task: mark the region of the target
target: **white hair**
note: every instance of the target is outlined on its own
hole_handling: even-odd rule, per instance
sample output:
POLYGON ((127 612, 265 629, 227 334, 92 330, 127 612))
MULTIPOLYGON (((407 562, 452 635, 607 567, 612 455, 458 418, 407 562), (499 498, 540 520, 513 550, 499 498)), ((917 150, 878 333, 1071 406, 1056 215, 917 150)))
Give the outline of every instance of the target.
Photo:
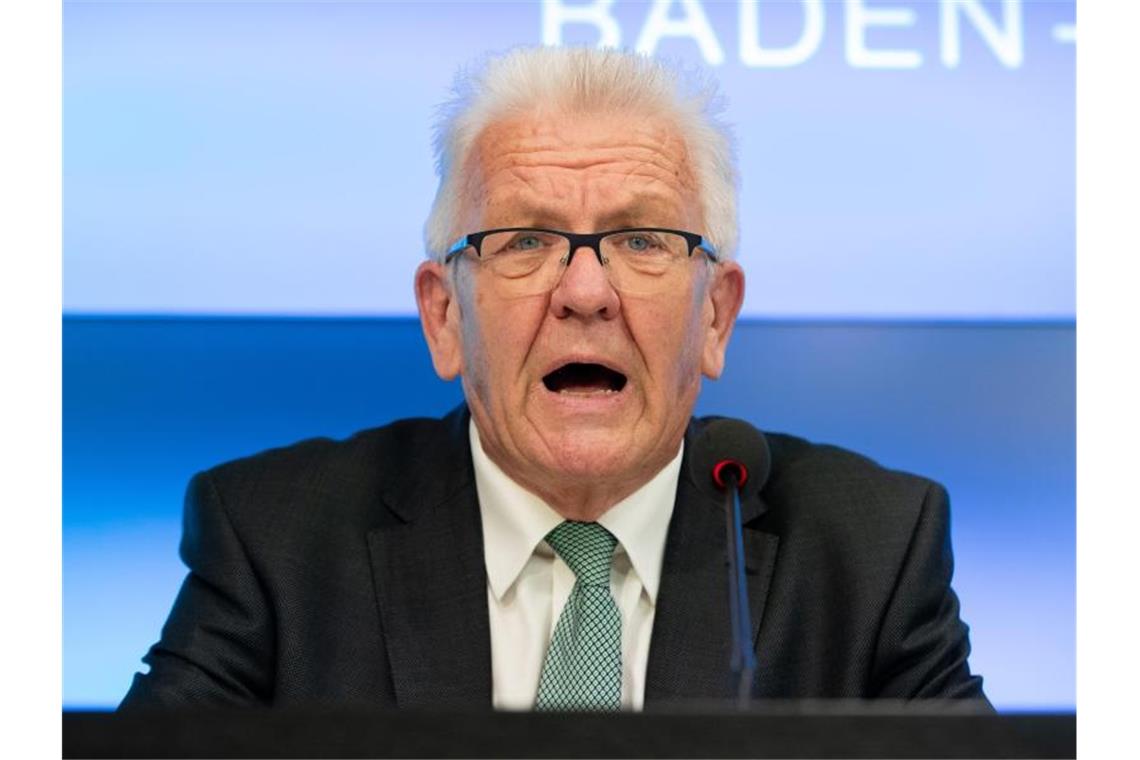
POLYGON ((456 230, 462 207, 464 178, 460 176, 478 136, 495 121, 539 104, 564 107, 574 112, 633 108, 657 113, 674 123, 692 157, 705 230, 697 230, 716 247, 719 259, 732 259, 738 243, 737 208, 737 178, 733 137, 727 125, 717 118, 725 105, 712 80, 693 71, 685 71, 644 55, 608 49, 573 47, 519 48, 484 61, 481 66, 457 73, 451 98, 440 107, 433 141, 440 184, 423 232, 427 256, 441 261, 451 244, 460 236, 474 230, 456 230))

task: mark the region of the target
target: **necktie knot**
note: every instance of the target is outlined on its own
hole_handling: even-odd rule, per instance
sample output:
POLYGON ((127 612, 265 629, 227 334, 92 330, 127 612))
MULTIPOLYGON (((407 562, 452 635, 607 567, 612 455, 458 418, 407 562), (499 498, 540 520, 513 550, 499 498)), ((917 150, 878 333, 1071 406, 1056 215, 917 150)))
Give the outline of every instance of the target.
POLYGON ((546 536, 546 540, 574 573, 578 581, 584 585, 608 587, 612 560, 617 540, 606 528, 595 522, 565 521, 556 527, 546 536))

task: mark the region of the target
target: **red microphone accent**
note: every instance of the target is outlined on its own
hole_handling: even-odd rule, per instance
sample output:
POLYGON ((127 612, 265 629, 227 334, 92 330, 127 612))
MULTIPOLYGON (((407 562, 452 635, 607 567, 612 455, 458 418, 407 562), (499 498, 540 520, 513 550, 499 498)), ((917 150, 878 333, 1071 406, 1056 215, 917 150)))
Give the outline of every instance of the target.
POLYGON ((715 464, 712 471, 713 480, 718 487, 723 490, 728 488, 724 478, 724 470, 727 468, 735 468, 738 478, 737 488, 742 488, 747 481, 748 477, 748 471, 744 464, 737 460, 733 459, 724 459, 715 464))

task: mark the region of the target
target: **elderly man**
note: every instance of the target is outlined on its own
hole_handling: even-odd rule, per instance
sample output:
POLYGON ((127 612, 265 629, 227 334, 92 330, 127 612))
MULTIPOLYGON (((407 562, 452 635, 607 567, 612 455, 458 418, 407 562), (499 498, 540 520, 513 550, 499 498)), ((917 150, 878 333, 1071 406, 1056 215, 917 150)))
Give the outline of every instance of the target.
MULTIPOLYGON (((221 466, 193 478, 187 498, 182 556, 190 571, 159 641, 144 658, 152 670, 136 677, 123 707, 216 704, 362 704, 392 707, 494 707, 516 709, 629 709, 734 696, 722 509, 686 464, 705 422, 690 419, 703 377, 718 378, 744 292, 744 274, 733 258, 736 241, 735 181, 729 137, 710 115, 713 97, 651 59, 610 51, 532 48, 507 54, 464 81, 438 132, 440 188, 425 231, 429 258, 416 272, 415 291, 424 333, 438 375, 461 379, 467 404, 441 420, 405 420, 340 441, 313 440, 221 466)), ((952 589, 946 494, 940 486, 835 448, 771 434, 757 443, 767 449, 771 472, 758 496, 742 505, 753 644, 759 664, 750 691, 755 698, 982 698, 981 679, 968 672, 968 635, 952 589)))

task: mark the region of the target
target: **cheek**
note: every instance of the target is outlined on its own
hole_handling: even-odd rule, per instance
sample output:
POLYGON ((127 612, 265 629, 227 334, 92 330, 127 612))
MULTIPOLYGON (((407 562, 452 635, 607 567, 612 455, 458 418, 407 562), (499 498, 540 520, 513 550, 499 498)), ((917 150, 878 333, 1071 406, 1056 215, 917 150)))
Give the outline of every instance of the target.
POLYGON ((470 386, 480 398, 486 399, 486 389, 493 385, 490 381, 492 368, 487 347, 494 345, 494 337, 486 332, 494 326, 489 324, 484 295, 479 292, 470 276, 464 278, 458 289, 460 305, 460 330, 462 343, 463 367, 463 377, 465 384, 470 386))
POLYGON ((701 327, 701 308, 689 296, 683 296, 664 303, 645 303, 639 313, 637 321, 639 328, 634 334, 648 366, 650 382, 671 398, 675 398, 676 391, 687 389, 699 373, 703 331, 701 327))
POLYGON ((700 314, 694 311, 689 317, 682 329, 683 335, 680 351, 679 367, 681 384, 686 386, 699 378, 704 334, 700 321, 700 314))
POLYGON ((678 301, 678 305, 684 304, 688 307, 686 311, 677 313, 675 330, 678 337, 677 359, 678 385, 683 389, 687 389, 699 382, 704 341, 706 332, 705 323, 705 302, 701 289, 697 288, 689 297, 678 301))
POLYGON ((526 358, 541 322, 544 307, 533 299, 501 299, 471 283, 462 297, 464 313, 462 333, 464 355, 470 376, 469 380, 484 392, 487 388, 504 389, 515 387, 519 379, 525 379, 523 371, 526 358))

